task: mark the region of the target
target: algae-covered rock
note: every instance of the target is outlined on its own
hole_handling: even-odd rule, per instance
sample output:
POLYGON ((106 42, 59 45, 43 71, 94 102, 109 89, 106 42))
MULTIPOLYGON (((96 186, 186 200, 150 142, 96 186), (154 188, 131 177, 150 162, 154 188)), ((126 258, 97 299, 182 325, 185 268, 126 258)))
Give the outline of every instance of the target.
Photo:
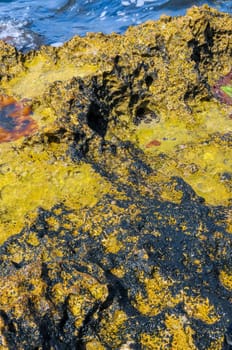
MULTIPOLYGON (((85 38, 76 37, 59 48, 49 47, 23 54, 3 42, 0 46, 1 93, 0 114, 0 267, 0 349, 210 349, 231 349, 232 295, 232 235, 231 180, 232 176, 231 127, 231 106, 220 101, 215 91, 231 70, 232 41, 231 37, 232 17, 205 6, 190 9, 186 16, 177 18, 163 17, 158 22, 150 22, 128 29, 125 35, 88 34, 85 38), (22 125, 25 116, 27 123, 22 125)), ((229 84, 224 92, 231 94, 229 84)))

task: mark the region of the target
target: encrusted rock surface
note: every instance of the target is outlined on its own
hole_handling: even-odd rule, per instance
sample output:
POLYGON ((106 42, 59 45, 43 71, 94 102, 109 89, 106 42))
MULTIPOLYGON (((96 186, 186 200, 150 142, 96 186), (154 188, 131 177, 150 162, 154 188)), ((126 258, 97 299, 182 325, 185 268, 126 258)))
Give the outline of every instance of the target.
MULTIPOLYGON (((214 95, 213 86, 231 70, 232 41, 232 20, 230 16, 204 6, 190 9, 186 16, 177 18, 166 17, 131 28, 123 35, 90 34, 84 38, 75 37, 60 48, 44 47, 38 51, 22 54, 3 42, 0 43, 0 93, 24 104, 36 126, 29 135, 10 142, 1 141, 0 182, 0 349, 170 349, 211 350, 230 349, 232 342, 232 235, 231 181, 232 177, 231 126, 231 106, 220 102, 214 95)), ((0 110, 0 136, 15 116, 0 110)))

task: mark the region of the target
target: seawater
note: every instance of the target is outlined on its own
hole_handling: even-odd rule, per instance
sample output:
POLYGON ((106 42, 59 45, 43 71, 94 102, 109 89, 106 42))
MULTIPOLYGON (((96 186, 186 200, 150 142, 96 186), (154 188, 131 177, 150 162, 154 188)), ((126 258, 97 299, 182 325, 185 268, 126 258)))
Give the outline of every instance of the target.
POLYGON ((224 12, 232 13, 232 0, 200 0, 196 1, 188 0, 114 0, 87 0, 83 1, 73 0, 52 0, 44 1, 33 0, 29 1, 23 0, 2 0, 0 3, 0 38, 14 45, 20 50, 26 51, 32 49, 38 48, 41 44, 55 45, 59 45, 68 40, 75 35, 84 35, 88 32, 98 32, 109 33, 113 32, 122 33, 131 25, 139 24, 149 19, 157 19, 163 14, 174 16, 183 15, 188 8, 194 5, 201 5, 205 3, 224 12))

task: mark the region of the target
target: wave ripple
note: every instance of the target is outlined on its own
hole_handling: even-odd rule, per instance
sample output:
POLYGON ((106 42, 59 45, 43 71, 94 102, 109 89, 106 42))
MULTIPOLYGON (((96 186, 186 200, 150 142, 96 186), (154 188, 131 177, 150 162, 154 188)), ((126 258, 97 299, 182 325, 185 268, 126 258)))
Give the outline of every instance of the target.
POLYGON ((201 5, 205 3, 217 8, 221 11, 232 13, 232 2, 224 0, 199 0, 195 1, 189 0, 114 0, 110 1, 106 0, 87 0, 83 1, 75 0, 54 0, 46 1, 33 0, 29 2, 28 0, 4 0, 0 2, 0 38, 24 51, 37 48, 42 44, 51 44, 56 46, 63 42, 68 40, 75 35, 84 35, 88 32, 93 32, 100 31, 106 33, 116 32, 123 33, 129 26, 138 24, 149 19, 157 19, 162 14, 171 15, 171 16, 184 14, 186 9, 194 5, 201 5))

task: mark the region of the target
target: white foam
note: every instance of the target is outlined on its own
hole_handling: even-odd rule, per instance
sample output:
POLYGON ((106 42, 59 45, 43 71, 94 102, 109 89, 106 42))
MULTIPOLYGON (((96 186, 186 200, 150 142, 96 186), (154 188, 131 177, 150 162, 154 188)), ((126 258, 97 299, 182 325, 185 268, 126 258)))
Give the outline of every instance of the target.
POLYGON ((144 0, 137 0, 136 7, 142 7, 144 4, 144 0))
POLYGON ((137 6, 135 7, 140 7, 145 6, 143 5, 147 2, 155 2, 153 3, 157 2, 153 0, 127 0, 129 1, 122 0, 121 3, 124 6, 131 6, 129 5, 134 4, 137 6))
POLYGON ((105 17, 107 13, 108 12, 104 10, 100 15, 100 18, 105 18, 105 17))
POLYGON ((39 36, 34 33, 33 32, 28 30, 26 27, 28 23, 25 21, 20 22, 16 22, 12 20, 8 20, 4 21, 0 21, 0 39, 6 42, 11 45, 15 46, 17 49, 21 50, 27 47, 27 49, 33 49, 37 47, 39 36))
POLYGON ((50 46, 55 47, 60 47, 65 43, 61 42, 55 42, 51 44, 50 45, 50 46))

